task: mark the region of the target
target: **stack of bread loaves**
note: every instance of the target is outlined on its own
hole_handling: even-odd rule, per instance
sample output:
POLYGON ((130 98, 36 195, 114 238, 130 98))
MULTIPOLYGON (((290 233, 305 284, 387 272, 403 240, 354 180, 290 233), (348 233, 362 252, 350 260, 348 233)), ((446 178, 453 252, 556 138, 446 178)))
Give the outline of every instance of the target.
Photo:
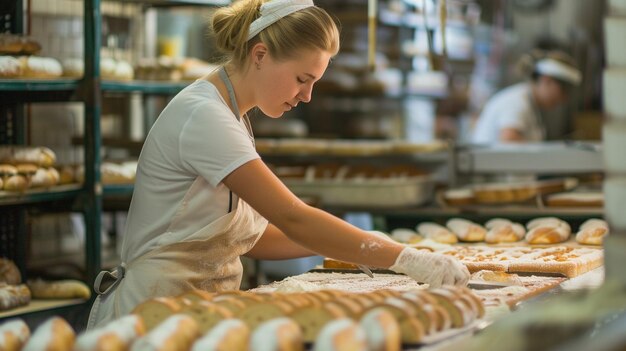
POLYGON ((29 304, 31 297, 31 293, 28 287, 22 283, 21 273, 15 264, 11 260, 4 258, 0 258, 0 310, 5 310, 29 304))
POLYGON ((55 152, 45 147, 27 147, 8 145, 4 145, 0 147, 0 177, 3 190, 21 192, 29 188, 47 188, 58 184, 60 180, 59 172, 53 167, 56 160, 55 152))

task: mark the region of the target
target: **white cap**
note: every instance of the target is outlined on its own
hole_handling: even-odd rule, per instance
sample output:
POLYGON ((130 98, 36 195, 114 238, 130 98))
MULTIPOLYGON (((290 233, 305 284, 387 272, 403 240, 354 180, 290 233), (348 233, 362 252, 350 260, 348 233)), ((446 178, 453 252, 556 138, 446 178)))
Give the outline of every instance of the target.
POLYGON ((551 77, 569 83, 573 85, 578 85, 581 81, 581 75, 580 71, 573 67, 569 65, 556 60, 551 58, 546 58, 538 61, 535 65, 535 72, 539 74, 551 77))
POLYGON ((247 40, 251 39, 263 30, 280 19, 294 12, 313 6, 314 6, 313 0, 272 0, 261 5, 260 10, 260 17, 253 21, 250 25, 247 40))

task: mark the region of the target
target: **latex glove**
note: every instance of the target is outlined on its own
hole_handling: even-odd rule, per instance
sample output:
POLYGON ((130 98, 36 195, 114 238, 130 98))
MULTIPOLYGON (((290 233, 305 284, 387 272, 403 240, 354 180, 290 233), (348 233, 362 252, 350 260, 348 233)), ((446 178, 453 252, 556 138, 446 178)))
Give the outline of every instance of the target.
POLYGON ((442 285, 466 285, 470 277, 469 271, 460 261, 453 257, 407 247, 402 250, 395 262, 389 269, 398 273, 404 273, 419 282, 429 284, 430 287, 439 287, 442 285))

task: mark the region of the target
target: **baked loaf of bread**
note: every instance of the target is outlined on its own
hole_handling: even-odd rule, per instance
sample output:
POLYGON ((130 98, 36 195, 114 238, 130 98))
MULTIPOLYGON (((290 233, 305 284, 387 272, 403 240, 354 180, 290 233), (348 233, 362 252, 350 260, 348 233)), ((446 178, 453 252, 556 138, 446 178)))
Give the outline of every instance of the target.
POLYGON ((136 306, 133 310, 132 313, 141 317, 147 330, 150 331, 160 324, 162 322, 172 315, 179 313, 182 308, 181 302, 174 298, 156 297, 145 301, 136 306))
POLYGON ((283 317, 267 321, 259 325, 253 332, 250 345, 254 346, 254 350, 265 351, 304 351, 303 336, 300 327, 293 320, 283 317))
POLYGON ((41 78, 46 79, 57 78, 62 76, 63 71, 61 63, 56 59, 49 57, 28 56, 19 57, 23 71, 21 77, 26 78, 41 78))
POLYGON ((520 223, 515 223, 507 219, 498 218, 494 218, 485 223, 485 226, 488 231, 485 237, 485 241, 488 243, 516 242, 524 238, 526 231, 524 227, 520 223))
POLYGON ((0 146, 0 162, 4 163, 17 165, 18 164, 30 164, 42 167, 52 167, 56 161, 56 154, 50 149, 46 147, 36 146, 20 146, 6 145, 4 146, 0 146))
POLYGON ((14 78, 19 77, 22 73, 22 68, 21 64, 19 60, 11 56, 0 56, 0 78, 14 78))
POLYGON ((21 192, 25 191, 28 187, 29 183, 26 177, 19 174, 17 174, 10 177, 4 181, 3 189, 7 191, 17 192, 21 192))
POLYGON ((0 283, 5 283, 9 285, 16 285, 21 284, 22 279, 21 278, 21 274, 14 262, 6 258, 0 258, 0 283))
POLYGON ((73 348, 75 340, 75 333, 71 326, 63 319, 58 317, 52 317, 38 327, 34 332, 27 342, 22 351, 65 351, 70 350, 73 348))
POLYGON ((249 351, 250 335, 250 331, 247 325, 240 320, 236 319, 224 319, 216 325, 208 332, 194 343, 191 351, 249 351))
POLYGON ((370 310, 362 316, 359 323, 361 327, 365 332, 369 351, 401 351, 401 338, 399 326, 392 314, 382 308, 374 309, 370 310))
POLYGON ((602 245, 602 242, 605 236, 609 235, 609 227, 607 222, 603 220, 599 219, 589 219, 582 224, 579 229, 576 235, 576 241, 581 244, 590 245, 602 245))
POLYGON ((487 282, 491 282, 506 283, 506 284, 522 286, 523 284, 521 280, 518 275, 499 271, 482 270, 472 274, 471 279, 474 280, 478 280, 487 282))
POLYGON ((9 351, 17 351, 21 350, 23 346, 26 342, 30 336, 30 330, 27 324, 23 320, 19 319, 15 319, 3 323, 0 327, 0 350, 9 351))
POLYGON ((458 242, 458 239, 456 235, 446 228, 438 224, 431 222, 423 222, 417 226, 417 232, 425 237, 440 243, 451 244, 458 242))
POLYGON ((5 310, 29 304, 31 298, 31 294, 29 289, 25 284, 17 285, 9 285, 5 283, 0 283, 0 310, 5 310))
POLYGON ((528 231, 526 235, 526 241, 531 244, 553 244, 563 242, 567 240, 571 234, 571 228, 566 222, 554 217, 536 218, 527 223, 527 227, 528 231))
POLYGON ((471 221, 459 218, 454 218, 446 221, 446 226, 457 236, 459 240, 463 241, 470 242, 484 241, 487 231, 481 226, 471 221))
POLYGON ((34 298, 43 299, 61 299, 78 298, 89 299, 91 295, 91 292, 89 288, 84 282, 75 280, 46 281, 39 279, 35 280, 29 280, 28 285, 34 298))
POLYGON ((366 335, 364 331, 360 326, 352 320, 347 318, 341 318, 326 324, 320 332, 314 344, 314 351, 367 351, 368 349, 366 335))
POLYGON ((390 236, 394 240, 402 243, 411 244, 415 244, 423 240, 423 237, 413 230, 406 228, 398 228, 391 231, 390 236))
POLYGON ((139 338, 145 334, 145 328, 143 322, 139 316, 135 315, 128 315, 109 323, 102 328, 91 330, 78 336, 74 347, 74 351, 97 351, 120 350, 128 350, 135 339, 139 338))
POLYGON ((186 315, 180 314, 176 314, 169 317, 147 334, 137 340, 132 346, 131 351, 168 351, 189 350, 194 342, 200 336, 198 327, 194 319, 186 315))

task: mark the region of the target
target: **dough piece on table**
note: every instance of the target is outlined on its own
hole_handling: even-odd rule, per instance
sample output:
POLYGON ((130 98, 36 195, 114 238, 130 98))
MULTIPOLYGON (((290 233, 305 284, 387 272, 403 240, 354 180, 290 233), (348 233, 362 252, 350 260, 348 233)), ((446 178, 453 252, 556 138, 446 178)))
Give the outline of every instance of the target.
POLYGON ((370 351, 401 351, 401 337, 399 325, 393 316, 387 311, 381 308, 382 309, 373 309, 364 314, 359 323, 362 328, 365 332, 368 345, 370 351))
POLYGON ((589 219, 583 223, 580 227, 578 232, 576 235, 576 241, 581 244, 590 245, 602 245, 602 242, 605 236, 609 235, 609 227, 607 222, 603 220, 599 219, 589 219))
POLYGON ((5 283, 9 285, 16 285, 21 284, 22 279, 21 278, 21 274, 14 262, 6 258, 0 258, 0 283, 5 283))
POLYGON ((457 236, 459 240, 463 241, 470 242, 484 241, 487 231, 481 226, 471 221, 459 218, 454 218, 446 221, 446 226, 457 236))
POLYGON ((23 346, 27 341, 30 336, 30 330, 27 324, 23 320, 19 319, 14 319, 6 322, 0 325, 0 350, 7 351, 17 351, 21 350, 23 346))
POLYGON ((474 312, 465 304, 459 300, 456 294, 444 289, 432 289, 427 292, 436 299, 438 304, 446 310, 450 316, 452 321, 452 328, 460 328, 467 325, 472 322, 475 317, 474 312))
POLYGON ((485 227, 488 231, 485 237, 485 241, 489 243, 516 242, 524 238, 526 231, 524 227, 521 224, 512 222, 506 219, 499 218, 495 218, 485 223, 485 227))
POLYGON ((88 331, 78 336, 74 347, 74 351, 107 351, 128 350, 134 341, 145 334, 145 327, 141 318, 136 315, 128 315, 111 322, 101 328, 88 331))
POLYGON ((431 222, 423 222, 417 226, 417 232, 424 236, 426 238, 428 238, 440 243, 451 244, 458 242, 458 239, 456 235, 446 228, 438 224, 431 222))
POLYGON ((28 285, 32 293, 33 298, 46 299, 61 299, 78 298, 89 299, 91 295, 91 292, 89 288, 84 282, 77 280, 72 280, 46 281, 39 279, 34 280, 29 280, 28 285))
POLYGON ((347 316, 342 309, 332 304, 325 304, 321 307, 313 306, 294 310, 294 311, 287 316, 298 324, 302 332, 304 340, 307 342, 314 342, 324 325, 332 321, 347 316))
POLYGON ((196 339, 200 336, 197 324, 194 319, 186 315, 176 314, 169 317, 145 335, 134 342, 130 351, 170 351, 189 350, 196 339))
POLYGON ((246 324, 240 320, 236 319, 226 319, 219 322, 218 324, 202 337, 195 342, 191 350, 192 351, 249 351, 250 335, 250 330, 246 324))
POLYGON ((0 283, 0 311, 9 309, 21 306, 26 305, 30 302, 31 298, 31 294, 29 289, 25 284, 17 285, 8 285, 5 283, 0 283))
POLYGON ((304 351, 304 342, 302 332, 298 324, 289 318, 281 317, 264 322, 257 327, 253 332, 250 344, 252 350, 259 351, 304 351))
POLYGON ((182 306, 175 298, 156 297, 145 301, 136 306, 133 310, 132 313, 141 317, 144 323, 146 330, 150 331, 169 317, 177 313, 181 310, 182 306))
POLYGON ((521 280, 518 275, 499 271, 482 270, 472 274, 471 277, 472 280, 478 280, 488 282, 493 282, 504 283, 512 285, 524 286, 521 280))
POLYGON ((38 327, 36 329, 27 342, 22 351, 63 351, 72 350, 75 340, 75 333, 71 326, 63 319, 58 317, 52 317, 38 327))
POLYGON ((313 350, 316 351, 367 351, 368 349, 366 335, 363 329, 356 323, 350 319, 346 318, 342 318, 331 322, 325 325, 320 332, 315 342, 313 350))

